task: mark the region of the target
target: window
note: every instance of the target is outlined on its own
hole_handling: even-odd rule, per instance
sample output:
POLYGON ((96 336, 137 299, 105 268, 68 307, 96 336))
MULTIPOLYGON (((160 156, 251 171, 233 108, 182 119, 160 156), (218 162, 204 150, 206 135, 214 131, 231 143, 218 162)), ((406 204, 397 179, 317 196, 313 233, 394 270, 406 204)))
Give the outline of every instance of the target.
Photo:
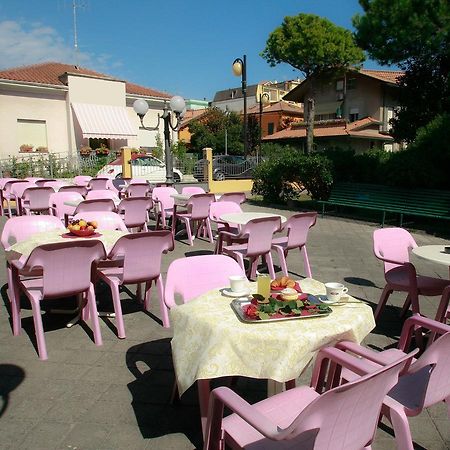
POLYGON ((358 120, 359 116, 359 109, 357 108, 350 108, 349 117, 350 122, 353 122, 358 120))
POLYGON ((341 80, 337 80, 336 83, 336 91, 343 91, 344 89, 344 81, 342 78, 341 80))
POLYGON ((35 148, 40 147, 47 147, 47 141, 46 120, 40 120, 17 119, 17 142, 19 147, 23 144, 27 144, 31 145, 35 148))
POLYGON ((332 120, 337 118, 337 114, 335 113, 331 113, 329 114, 316 114, 315 117, 315 121, 323 121, 332 120))
POLYGON ((274 133, 274 124, 275 123, 271 122, 269 123, 268 124, 268 135, 270 135, 274 133))
POLYGON ((356 89, 356 82, 357 82, 356 78, 350 78, 347 80, 347 84, 346 86, 347 90, 351 90, 356 89))

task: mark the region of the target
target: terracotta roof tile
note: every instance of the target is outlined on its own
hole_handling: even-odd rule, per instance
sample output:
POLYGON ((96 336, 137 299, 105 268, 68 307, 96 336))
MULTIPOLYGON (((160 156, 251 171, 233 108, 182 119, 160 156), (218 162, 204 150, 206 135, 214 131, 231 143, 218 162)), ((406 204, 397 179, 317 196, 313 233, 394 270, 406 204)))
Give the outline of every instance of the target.
MULTIPOLYGON (((268 112, 280 112, 291 113, 301 115, 303 115, 303 106, 297 106, 285 101, 279 101, 263 107, 263 112, 267 113, 268 112)), ((259 104, 249 107, 248 112, 250 114, 254 114, 259 113, 259 104)))
MULTIPOLYGON (((59 86, 65 85, 61 77, 66 73, 72 73, 113 80, 117 80, 117 78, 74 65, 54 62, 49 62, 14 68, 0 71, 0 79, 40 84, 45 84, 59 86)), ((154 97, 171 98, 170 94, 141 86, 132 83, 126 82, 126 93, 154 97)))
POLYGON ((377 70, 361 69, 360 72, 361 73, 374 78, 387 82, 393 83, 397 83, 399 78, 400 78, 404 75, 404 71, 397 71, 377 70))

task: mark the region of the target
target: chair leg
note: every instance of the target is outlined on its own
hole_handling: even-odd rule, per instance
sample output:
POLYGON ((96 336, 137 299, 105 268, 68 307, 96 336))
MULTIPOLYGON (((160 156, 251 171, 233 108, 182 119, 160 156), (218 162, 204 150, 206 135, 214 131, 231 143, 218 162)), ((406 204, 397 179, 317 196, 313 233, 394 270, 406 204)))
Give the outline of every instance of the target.
POLYGON ((395 438, 396 445, 398 449, 407 450, 414 450, 411 432, 407 416, 401 409, 404 407, 400 407, 395 409, 390 408, 387 416, 392 424, 394 430, 395 438))
POLYGON ((143 306, 145 311, 148 311, 149 309, 150 302, 151 296, 151 292, 152 280, 145 283, 144 299, 143 306))
POLYGON ((388 298, 393 291, 389 286, 390 285, 386 285, 382 293, 376 309, 374 315, 375 321, 378 321, 380 315, 388 299, 388 298))
POLYGON ((309 261, 307 252, 306 245, 304 245, 300 250, 303 255, 305 272, 308 278, 312 278, 312 274, 309 261))
POLYGON ((94 287, 91 283, 87 296, 88 300, 88 305, 91 319, 95 345, 100 346, 103 344, 102 339, 99 322, 94 287))
POLYGON ((403 305, 400 315, 401 318, 404 318, 406 315, 412 303, 411 296, 409 293, 403 305))
POLYGON ((156 287, 157 285, 159 299, 161 315, 164 329, 165 328, 170 328, 170 324, 168 311, 169 311, 164 301, 164 289, 163 282, 161 274, 156 280, 156 287))
POLYGON ((183 217, 183 222, 185 223, 187 235, 188 235, 188 239, 190 246, 192 246, 194 245, 193 241, 193 237, 190 224, 190 220, 188 219, 184 219, 183 217))
POLYGON ((278 257, 279 262, 284 276, 288 276, 288 271, 286 259, 287 253, 286 256, 284 250, 281 246, 275 245, 272 247, 276 250, 278 257))
POLYGON ((276 277, 275 271, 274 268, 272 256, 270 251, 265 255, 265 259, 268 267, 269 273, 272 279, 275 279, 276 277))
POLYGON ((249 279, 255 279, 256 277, 257 268, 258 262, 258 257, 254 257, 249 259, 249 279))
POLYGON ((448 314, 448 310, 450 299, 450 290, 446 288, 443 293, 438 308, 435 318, 436 321, 440 322, 445 323, 447 314, 448 314))
MULTIPOLYGON (((115 314, 117 331, 118 337, 122 339, 126 338, 123 316, 121 305, 120 296, 119 285, 115 283, 111 282, 112 284, 108 283, 111 290, 112 297, 115 314)), ((139 290, 141 284, 138 283, 139 288, 137 289, 139 290)))
POLYGON ((209 239, 210 243, 213 243, 214 239, 213 240, 213 235, 211 227, 211 223, 209 218, 206 218, 205 222, 206 224, 206 229, 208 236, 209 234, 209 239))
POLYGON ((42 360, 47 360, 48 358, 44 334, 40 305, 39 302, 35 302, 34 300, 30 298, 30 301, 32 308, 33 319, 38 350, 39 358, 42 360))

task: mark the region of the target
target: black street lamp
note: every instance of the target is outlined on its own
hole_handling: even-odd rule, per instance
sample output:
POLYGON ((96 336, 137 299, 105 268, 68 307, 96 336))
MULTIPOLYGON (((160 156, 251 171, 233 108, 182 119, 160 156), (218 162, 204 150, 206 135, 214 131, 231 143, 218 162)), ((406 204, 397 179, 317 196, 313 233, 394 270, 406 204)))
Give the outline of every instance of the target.
MULTIPOLYGON (((261 151, 262 139, 262 133, 263 135, 262 127, 262 123, 263 105, 269 103, 270 101, 269 93, 265 92, 259 94, 259 126, 260 130, 259 139, 259 152, 261 151)), ((258 154, 257 157, 259 156, 258 154)))
POLYGON ((248 150, 248 144, 247 121, 247 99, 246 92, 247 88, 246 69, 246 55, 243 55, 243 59, 239 58, 235 59, 232 66, 233 73, 237 76, 241 76, 242 90, 243 97, 244 103, 244 121, 243 132, 244 150, 244 154, 247 158, 248 150))
POLYGON ((139 116, 142 128, 148 131, 154 131, 159 129, 160 119, 162 118, 164 122, 165 161, 166 171, 166 184, 170 186, 173 185, 173 158, 171 148, 170 129, 176 132, 185 112, 185 102, 183 98, 179 96, 175 96, 170 99, 169 105, 170 111, 165 101, 162 115, 158 114, 158 121, 156 127, 148 127, 144 126, 143 121, 145 115, 149 109, 148 103, 142 99, 137 99, 133 104, 133 108, 137 115, 139 116), (172 118, 171 111, 175 114, 176 120, 176 124, 172 125, 172 118))

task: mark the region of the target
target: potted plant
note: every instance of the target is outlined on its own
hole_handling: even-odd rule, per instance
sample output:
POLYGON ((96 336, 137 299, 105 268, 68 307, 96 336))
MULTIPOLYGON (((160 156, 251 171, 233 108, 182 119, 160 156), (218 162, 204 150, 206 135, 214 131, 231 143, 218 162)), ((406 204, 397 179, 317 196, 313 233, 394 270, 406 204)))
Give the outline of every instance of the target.
POLYGON ((20 152, 23 153, 29 153, 33 151, 33 145, 27 144, 22 144, 20 147, 20 152))
POLYGON ((79 151, 81 156, 89 156, 91 154, 92 150, 92 148, 88 146, 82 146, 79 151))
POLYGON ((44 146, 40 146, 38 147, 37 147, 35 151, 38 153, 48 153, 48 148, 44 146))
POLYGON ((95 150, 97 156, 106 156, 109 154, 110 150, 103 144, 101 144, 101 146, 96 149, 95 150))

